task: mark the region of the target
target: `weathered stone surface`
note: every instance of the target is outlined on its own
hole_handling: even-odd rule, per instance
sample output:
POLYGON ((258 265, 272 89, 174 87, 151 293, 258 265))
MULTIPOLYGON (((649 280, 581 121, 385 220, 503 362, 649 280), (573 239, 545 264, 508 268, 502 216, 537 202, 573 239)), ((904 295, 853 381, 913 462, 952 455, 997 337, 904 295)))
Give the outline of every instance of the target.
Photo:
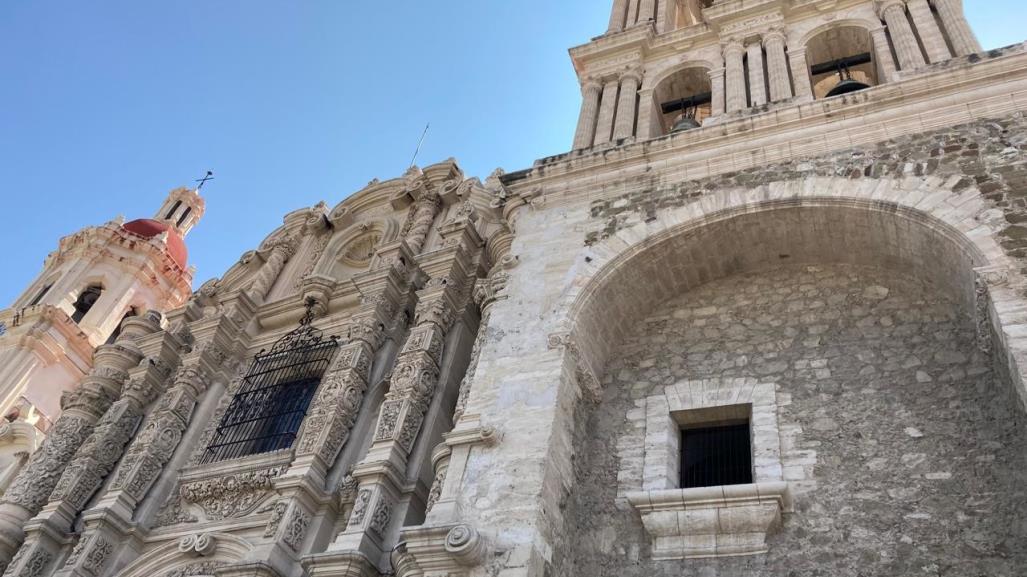
POLYGON ((1012 393, 991 368, 991 359, 975 349, 973 325, 960 307, 922 283, 892 271, 862 267, 790 265, 764 272, 726 278, 657 306, 619 348, 608 370, 603 402, 579 422, 575 442, 576 485, 564 502, 574 534, 561 542, 554 575, 669 576, 891 575, 940 574, 1017 576, 1027 560, 1022 546, 1027 530, 1019 512, 1027 505, 1027 448, 1012 393), (771 538, 767 556, 659 562, 648 559, 648 540, 635 511, 622 499, 625 491, 641 489, 640 464, 645 418, 637 403, 682 379, 757 377, 778 383, 779 395, 790 399, 779 411, 784 472, 795 493, 795 513, 786 514, 782 532, 771 538))

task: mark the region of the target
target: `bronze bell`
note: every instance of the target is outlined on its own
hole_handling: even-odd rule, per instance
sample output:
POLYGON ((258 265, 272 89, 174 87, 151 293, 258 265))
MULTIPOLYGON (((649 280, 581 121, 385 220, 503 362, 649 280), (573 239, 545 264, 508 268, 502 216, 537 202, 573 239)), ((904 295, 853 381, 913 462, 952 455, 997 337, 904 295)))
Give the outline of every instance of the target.
POLYGON ((671 130, 671 133, 681 132, 702 127, 694 118, 694 110, 684 112, 677 117, 671 130))
POLYGON ((864 90, 871 87, 869 85, 853 79, 847 66, 839 67, 839 72, 840 82, 827 93, 826 97, 830 97, 842 95, 864 90))

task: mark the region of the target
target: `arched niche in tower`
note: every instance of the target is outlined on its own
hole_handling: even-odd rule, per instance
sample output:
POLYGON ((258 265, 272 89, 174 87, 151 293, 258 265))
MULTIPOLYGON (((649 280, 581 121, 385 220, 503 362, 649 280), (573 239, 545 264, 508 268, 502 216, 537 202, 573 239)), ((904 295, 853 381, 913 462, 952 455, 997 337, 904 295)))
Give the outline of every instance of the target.
POLYGON ((862 26, 847 23, 840 25, 836 24, 815 33, 806 43, 807 64, 812 82, 814 97, 818 99, 854 92, 880 84, 882 76, 878 68, 878 60, 870 32, 862 26))
POLYGON ((699 127, 712 113, 712 89, 708 69, 695 64, 686 64, 685 66, 669 74, 659 82, 653 92, 653 102, 656 112, 656 123, 658 127, 658 134, 663 135, 699 127))
POLYGON ((81 323, 85 316, 90 312, 102 295, 104 290, 103 284, 95 283, 91 283, 81 290, 72 306, 73 311, 71 317, 76 323, 81 323))

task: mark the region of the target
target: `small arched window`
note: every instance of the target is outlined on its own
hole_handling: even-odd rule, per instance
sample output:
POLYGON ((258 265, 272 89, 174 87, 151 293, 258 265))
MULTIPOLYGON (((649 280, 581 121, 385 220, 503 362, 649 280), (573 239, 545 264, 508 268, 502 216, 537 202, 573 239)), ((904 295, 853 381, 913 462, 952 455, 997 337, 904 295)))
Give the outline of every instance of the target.
POLYGON ((182 200, 180 200, 175 202, 175 203, 172 207, 167 213, 165 217, 166 220, 170 220, 174 215, 182 204, 182 200))
POLYGON ((191 213, 191 207, 187 207, 182 213, 176 224, 176 227, 181 227, 191 213))
POLYGON ((78 324, 92 308, 100 297, 103 291, 102 287, 98 285, 91 285, 80 293, 73 306, 75 310, 71 318, 78 324))

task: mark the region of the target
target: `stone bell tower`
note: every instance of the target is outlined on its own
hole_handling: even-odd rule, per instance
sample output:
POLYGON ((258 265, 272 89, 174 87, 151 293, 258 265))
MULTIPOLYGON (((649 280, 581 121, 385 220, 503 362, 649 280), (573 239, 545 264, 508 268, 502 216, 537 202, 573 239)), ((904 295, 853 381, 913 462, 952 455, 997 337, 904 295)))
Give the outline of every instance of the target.
POLYGON ((957 57, 980 53, 981 47, 964 16, 961 0, 614 0, 608 32, 588 43, 570 50, 582 86, 583 102, 573 146, 576 150, 647 140, 801 103, 848 94, 919 75, 928 66, 957 57))
MULTIPOLYGON (((42 271, 10 308, 0 311, 0 414, 10 426, 0 427, 0 443, 14 441, 19 451, 34 449, 38 434, 45 432, 60 412, 60 396, 73 388, 92 367, 94 348, 117 339, 123 320, 152 310, 165 311, 182 305, 191 293, 192 270, 187 264, 187 252, 183 237, 203 215, 204 201, 195 190, 181 188, 171 191, 156 217, 125 222, 121 217, 100 226, 88 227, 60 240, 58 248, 47 257, 42 271)), ((0 444, 0 455, 9 454, 0 444)), ((0 491, 5 478, 0 472, 0 491)))

